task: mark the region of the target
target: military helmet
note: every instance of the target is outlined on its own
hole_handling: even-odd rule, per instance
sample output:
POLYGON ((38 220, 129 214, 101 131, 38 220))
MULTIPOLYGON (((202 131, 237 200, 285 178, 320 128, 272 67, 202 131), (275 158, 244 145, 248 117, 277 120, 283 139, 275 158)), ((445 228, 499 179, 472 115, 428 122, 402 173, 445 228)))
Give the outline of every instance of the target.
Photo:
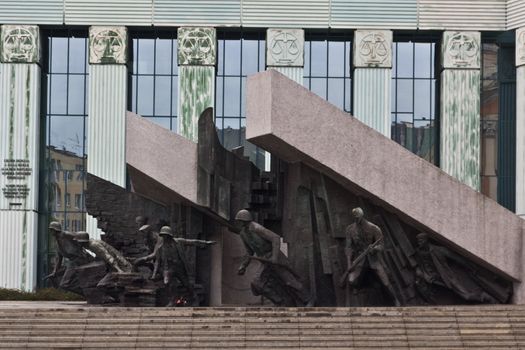
POLYGON ((160 231, 159 234, 160 235, 167 235, 173 237, 173 235, 172 230, 170 226, 163 226, 160 231))
POLYGON ((235 219, 236 220, 240 221, 249 222, 253 221, 253 219, 251 214, 248 210, 244 209, 242 209, 236 214, 235 219))
POLYGON ((62 230, 61 224, 59 222, 55 221, 54 221, 50 223, 48 228, 53 230, 56 231, 61 232, 62 230))
POLYGON ((74 238, 77 242, 81 243, 88 242, 90 238, 88 233, 84 231, 80 231, 75 234, 75 238, 74 238))
POLYGON ((352 215, 356 218, 362 218, 364 216, 364 212, 363 211, 360 207, 357 207, 352 210, 352 215))

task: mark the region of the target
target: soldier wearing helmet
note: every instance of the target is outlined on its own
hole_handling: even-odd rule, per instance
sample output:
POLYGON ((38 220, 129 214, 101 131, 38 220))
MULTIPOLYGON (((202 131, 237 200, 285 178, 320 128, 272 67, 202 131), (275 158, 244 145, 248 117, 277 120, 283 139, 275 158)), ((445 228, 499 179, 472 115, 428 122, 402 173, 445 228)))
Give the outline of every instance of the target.
POLYGON ((262 262, 261 268, 258 272, 255 279, 251 283, 252 292, 256 295, 262 295, 268 298, 276 305, 291 306, 303 306, 308 303, 314 303, 310 299, 309 293, 297 275, 291 268, 288 259, 280 250, 280 236, 261 225, 253 221, 251 213, 247 210, 243 209, 238 212, 235 218, 242 225, 240 236, 246 248, 246 255, 238 270, 238 275, 243 275, 250 263, 254 258, 262 262))
MULTIPOLYGON (((67 267, 66 272, 71 267, 83 265, 93 261, 92 256, 83 249, 79 243, 75 241, 76 234, 62 230, 62 225, 58 222, 54 221, 49 224, 49 232, 55 239, 57 246, 56 262, 52 273, 46 276, 44 279, 54 278, 61 268, 65 257, 67 260, 67 267)), ((64 277, 60 283, 60 287, 67 288, 63 285, 68 285, 68 277, 71 274, 64 273, 64 277)))
POLYGON ((382 257, 379 253, 383 251, 383 235, 381 229, 376 225, 370 222, 364 218, 364 211, 359 207, 352 209, 352 215, 355 219, 355 222, 348 226, 345 233, 346 241, 345 254, 347 258, 347 265, 351 272, 349 272, 346 282, 351 288, 355 288, 359 286, 365 274, 370 271, 375 275, 392 296, 396 305, 400 305, 391 284, 387 272, 387 268, 382 257))
POLYGON ((191 239, 178 238, 174 238, 172 230, 170 226, 163 226, 158 234, 160 238, 155 247, 153 253, 134 261, 135 266, 147 261, 154 260, 154 270, 150 279, 156 279, 160 269, 162 274, 164 283, 169 289, 171 296, 171 300, 167 306, 174 306, 176 303, 177 296, 175 279, 179 281, 187 291, 192 304, 197 302, 194 289, 194 285, 189 276, 189 270, 187 264, 187 260, 184 250, 184 245, 194 245, 200 247, 211 245, 216 242, 191 239))
POLYGON ((89 234, 86 232, 78 232, 75 239, 82 247, 94 253, 96 257, 102 260, 114 270, 120 273, 128 272, 132 272, 132 265, 124 257, 121 253, 109 244, 101 240, 94 240, 89 238, 89 234))

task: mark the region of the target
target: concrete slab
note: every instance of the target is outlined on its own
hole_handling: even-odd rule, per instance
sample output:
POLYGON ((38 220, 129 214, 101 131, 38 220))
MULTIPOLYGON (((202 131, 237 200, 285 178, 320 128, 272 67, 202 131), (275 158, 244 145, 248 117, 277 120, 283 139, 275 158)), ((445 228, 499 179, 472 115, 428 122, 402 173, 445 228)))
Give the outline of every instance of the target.
MULTIPOLYGON (((524 221, 491 199, 461 183, 438 168, 407 150, 276 71, 271 70, 248 78, 247 93, 247 140, 289 162, 302 162, 321 171, 350 190, 367 198, 399 216, 417 228, 431 233, 438 239, 494 271, 516 280, 522 280, 522 236, 524 221)), ((519 287, 515 295, 515 302, 525 302, 523 293, 519 287)))
POLYGON ((192 203, 197 203, 197 144, 180 135, 176 134, 133 113, 128 112, 126 127, 126 163, 136 171, 146 175, 192 203))

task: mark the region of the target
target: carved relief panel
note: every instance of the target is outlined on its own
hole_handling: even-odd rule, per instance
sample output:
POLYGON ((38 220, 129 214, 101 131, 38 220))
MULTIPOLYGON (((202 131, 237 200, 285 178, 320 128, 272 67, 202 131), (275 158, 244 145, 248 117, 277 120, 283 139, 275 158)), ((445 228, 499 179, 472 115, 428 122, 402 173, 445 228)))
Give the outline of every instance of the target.
POLYGON ((89 64, 125 64, 127 61, 127 29, 124 27, 114 27, 92 26, 89 31, 89 64))
POLYGON ((217 43, 216 30, 213 28, 205 28, 183 27, 178 29, 178 65, 189 65, 212 66, 216 65, 216 59, 217 43))
POLYGON ((0 58, 1 62, 6 63, 35 63, 40 61, 40 47, 39 30, 38 26, 5 25, 1 25, 0 58))
POLYGON ((525 27, 521 28, 516 30, 516 66, 518 66, 525 65, 525 27))
POLYGON ((443 35, 442 52, 442 58, 443 68, 474 69, 480 69, 481 55, 480 51, 481 43, 481 37, 479 32, 461 32, 445 31, 443 35))
POLYGON ((390 68, 392 65, 392 31, 386 30, 356 30, 354 37, 354 67, 371 67, 390 68))
POLYGON ((300 29, 267 29, 267 37, 266 58, 267 66, 272 67, 282 66, 289 67, 304 67, 304 30, 300 29))

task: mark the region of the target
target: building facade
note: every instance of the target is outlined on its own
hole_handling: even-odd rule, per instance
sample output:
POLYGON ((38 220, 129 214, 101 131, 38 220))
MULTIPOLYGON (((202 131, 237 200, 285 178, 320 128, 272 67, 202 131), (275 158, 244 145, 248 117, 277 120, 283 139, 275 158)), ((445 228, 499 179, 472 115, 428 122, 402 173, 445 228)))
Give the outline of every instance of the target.
POLYGON ((520 0, 400 0, 376 0, 365 3, 353 0, 270 1, 236 0, 211 1, 133 0, 124 1, 74 0, 0 1, 0 162, 0 287, 30 289, 41 286, 55 250, 46 230, 49 220, 59 220, 66 230, 85 230, 97 236, 96 222, 86 214, 84 203, 85 175, 87 171, 126 188, 125 117, 127 109, 195 141, 197 118, 206 107, 214 107, 215 121, 221 142, 228 150, 244 144, 246 154, 260 169, 269 168, 269 154, 245 142, 245 89, 247 76, 268 69, 275 69, 482 193, 519 215, 525 215, 525 4, 520 0))

